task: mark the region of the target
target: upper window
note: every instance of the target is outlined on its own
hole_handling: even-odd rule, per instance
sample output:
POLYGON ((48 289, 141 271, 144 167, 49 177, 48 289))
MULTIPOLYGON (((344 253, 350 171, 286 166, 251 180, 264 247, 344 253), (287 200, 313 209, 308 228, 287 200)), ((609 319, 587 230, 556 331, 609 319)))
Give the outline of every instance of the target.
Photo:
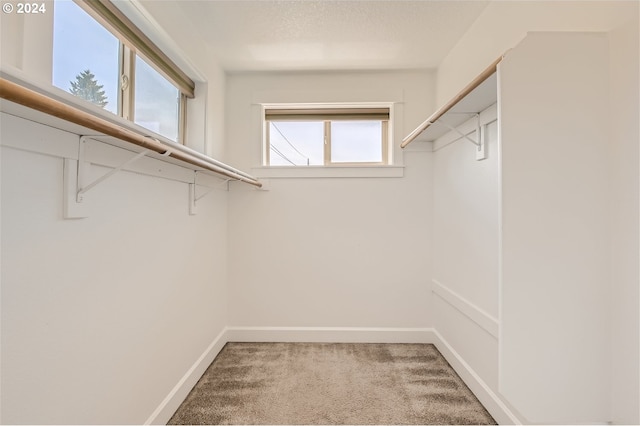
POLYGON ((179 90, 143 59, 136 55, 135 76, 136 74, 134 101, 135 108, 133 114, 135 123, 175 141, 178 140, 180 119, 180 95, 179 90))
POLYGON ((320 166, 343 165, 390 165, 389 144, 389 125, 390 107, 351 107, 341 106, 333 107, 321 106, 293 107, 285 105, 265 107, 264 122, 265 147, 264 154, 264 164, 270 166, 320 166))
POLYGON ((194 83, 108 0, 85 1, 55 0, 54 7, 53 69, 52 81, 54 85, 96 105, 176 142, 183 142, 186 104, 187 97, 193 97, 194 83))
POLYGON ((115 114, 119 114, 119 59, 120 41, 111 33, 72 1, 56 1, 54 5, 53 66, 53 85, 95 104, 115 114))

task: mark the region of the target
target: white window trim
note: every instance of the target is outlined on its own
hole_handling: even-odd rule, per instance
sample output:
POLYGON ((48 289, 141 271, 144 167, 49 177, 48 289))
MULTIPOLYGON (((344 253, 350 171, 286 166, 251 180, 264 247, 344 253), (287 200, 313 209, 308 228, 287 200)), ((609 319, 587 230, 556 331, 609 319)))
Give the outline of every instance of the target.
POLYGON ((356 166, 335 166, 264 166, 252 168, 250 173, 257 178, 361 178, 400 178, 404 176, 404 166, 394 165, 378 165, 356 166))
POLYGON ((321 102, 319 103, 260 103, 260 130, 261 152, 261 166, 251 168, 252 173, 258 177, 267 178, 308 178, 359 177, 404 177, 404 167, 395 164, 394 149, 394 106, 396 102, 373 102, 327 103, 321 102), (372 164, 368 163, 343 165, 337 164, 313 166, 272 166, 266 165, 267 149, 265 130, 265 111, 271 109, 314 109, 317 108, 388 108, 389 112, 387 144, 387 164, 372 164))
POLYGON ((148 64, 152 67, 173 85, 183 94, 190 98, 194 98, 195 82, 178 66, 139 28, 118 8, 113 0, 94 0, 90 1, 74 0, 77 5, 120 40, 120 42, 128 47, 136 54, 144 58, 148 64))

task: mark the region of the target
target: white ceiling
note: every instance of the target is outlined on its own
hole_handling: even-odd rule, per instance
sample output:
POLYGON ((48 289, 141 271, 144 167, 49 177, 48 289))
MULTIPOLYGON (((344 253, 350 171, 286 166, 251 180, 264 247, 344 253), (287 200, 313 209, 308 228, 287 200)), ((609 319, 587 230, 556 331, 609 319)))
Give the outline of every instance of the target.
MULTIPOLYGON (((486 6, 489 1, 428 1, 380 0, 376 1, 338 0, 295 0, 229 1, 219 0, 199 1, 183 0, 172 4, 192 27, 191 32, 199 35, 199 42, 207 44, 205 51, 213 53, 222 67, 228 71, 358 70, 436 68, 486 6)), ((170 33, 173 25, 183 20, 167 19, 167 12, 160 9, 168 7, 170 2, 153 0, 140 0, 141 5, 170 33)))

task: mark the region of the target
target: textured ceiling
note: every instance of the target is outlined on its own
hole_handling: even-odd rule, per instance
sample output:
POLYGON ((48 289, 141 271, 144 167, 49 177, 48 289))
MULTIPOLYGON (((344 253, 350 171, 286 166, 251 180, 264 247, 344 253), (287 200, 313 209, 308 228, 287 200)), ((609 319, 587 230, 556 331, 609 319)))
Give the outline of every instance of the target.
POLYGON ((274 0, 252 1, 161 1, 141 0, 141 4, 170 33, 180 30, 175 25, 183 25, 182 20, 175 19, 177 11, 189 25, 191 33, 198 34, 198 42, 206 44, 206 51, 214 55, 225 70, 233 71, 310 70, 355 70, 432 68, 438 65, 487 5, 488 1, 406 1, 306 0, 288 1, 274 0), (162 9, 173 8, 172 14, 162 9))

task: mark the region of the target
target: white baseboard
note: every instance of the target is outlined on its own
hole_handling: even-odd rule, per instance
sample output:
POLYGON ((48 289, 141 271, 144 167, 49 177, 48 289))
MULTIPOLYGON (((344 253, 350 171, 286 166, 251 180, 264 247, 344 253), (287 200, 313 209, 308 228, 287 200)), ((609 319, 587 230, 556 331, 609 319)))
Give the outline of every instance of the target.
POLYGON ((500 398, 464 360, 442 336, 434 329, 435 345, 448 362, 498 423, 499 424, 510 424, 521 425, 522 421, 510 410, 500 398))
POLYGON ((433 343, 440 352, 499 424, 523 424, 501 400, 436 330, 432 328, 401 328, 317 327, 227 327, 222 331, 177 384, 144 424, 166 424, 204 372, 227 342, 323 342, 346 343, 433 343))
POLYGON ((434 343, 434 330, 430 328, 364 328, 354 327, 350 328, 344 327, 227 327, 227 341, 232 342, 321 342, 344 343, 434 343))
POLYGON ((194 386, 227 342, 226 337, 226 329, 220 333, 174 387, 151 415, 143 424, 160 424, 165 425, 167 423, 194 386))

